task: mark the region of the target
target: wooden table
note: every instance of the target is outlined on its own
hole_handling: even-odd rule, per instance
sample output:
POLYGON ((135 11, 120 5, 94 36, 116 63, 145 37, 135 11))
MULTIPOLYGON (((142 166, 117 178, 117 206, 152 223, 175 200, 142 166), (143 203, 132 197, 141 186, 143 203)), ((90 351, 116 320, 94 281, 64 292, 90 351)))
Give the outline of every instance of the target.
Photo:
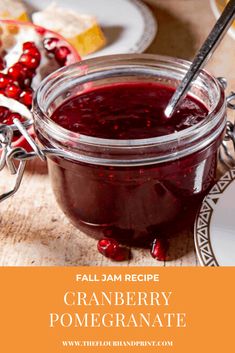
MULTIPOLYGON (((51 189, 46 166, 37 159, 28 163, 27 168, 21 188, 14 197, 3 202, 0 207, 1 212, 0 243, 0 266, 112 266, 116 265, 125 266, 194 266, 199 264, 196 257, 192 233, 188 231, 172 240, 169 255, 172 260, 165 263, 153 260, 147 250, 137 249, 132 249, 132 261, 115 264, 97 253, 96 246, 96 241, 74 228, 62 213, 56 203, 51 189)), ((158 21, 158 33, 155 41, 146 52, 174 56, 186 59, 191 59, 209 32, 215 21, 208 0, 149 0, 148 3, 151 7, 158 21)), ((228 79, 229 89, 235 88, 235 42, 227 35, 207 67, 215 76, 224 76, 228 79)), ((8 190, 13 181, 6 170, 1 173, 1 192, 8 190)))

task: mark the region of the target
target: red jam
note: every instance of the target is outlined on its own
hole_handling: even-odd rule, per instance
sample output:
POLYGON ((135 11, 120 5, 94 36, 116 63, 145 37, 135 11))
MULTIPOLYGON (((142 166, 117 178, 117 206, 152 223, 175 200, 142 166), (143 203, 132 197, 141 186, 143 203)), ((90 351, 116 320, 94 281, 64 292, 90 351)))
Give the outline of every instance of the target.
POLYGON ((69 100, 56 109, 52 117, 55 122, 61 126, 71 131, 90 136, 109 139, 137 139, 148 138, 167 135, 187 128, 203 120, 208 113, 206 107, 191 97, 187 97, 171 119, 165 119, 164 110, 174 91, 170 87, 149 83, 118 84, 93 90, 75 97, 69 100))
MULTIPOLYGON (((107 237, 114 238, 121 242, 149 245, 151 240, 158 236, 164 236, 181 229, 187 221, 192 222, 196 210, 204 195, 214 182, 216 166, 216 158, 219 141, 215 141, 207 147, 193 154, 171 161, 148 165, 123 167, 98 165, 78 162, 55 157, 49 161, 49 167, 53 188, 58 202, 64 212, 77 227, 96 237, 107 237)), ((164 109, 173 93, 173 89, 158 84, 138 82, 140 83, 122 83, 94 89, 81 94, 66 101, 56 109, 51 118, 58 124, 71 131, 90 136, 109 139, 140 139, 167 135, 187 128, 203 120, 208 114, 207 108, 201 103, 190 96, 186 97, 181 106, 169 121, 164 117, 164 109)))

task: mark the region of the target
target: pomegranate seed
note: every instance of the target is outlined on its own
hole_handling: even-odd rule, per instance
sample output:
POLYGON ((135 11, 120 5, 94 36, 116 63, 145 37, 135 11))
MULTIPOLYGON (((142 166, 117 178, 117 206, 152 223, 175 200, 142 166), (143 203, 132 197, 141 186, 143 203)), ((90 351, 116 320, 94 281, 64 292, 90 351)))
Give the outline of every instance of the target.
POLYGON ((59 41, 59 39, 54 37, 50 37, 52 38, 45 38, 43 42, 43 45, 45 49, 49 52, 54 52, 57 47, 57 45, 59 41))
POLYGON ((25 79, 26 77, 26 73, 22 64, 18 63, 17 63, 8 69, 8 76, 9 76, 13 79, 17 81, 21 81, 25 79))
POLYGON ((23 91, 20 95, 20 102, 28 107, 31 107, 32 105, 33 91, 30 89, 23 91))
POLYGON ((31 87, 32 79, 30 78, 25 78, 21 85, 23 89, 24 88, 30 88, 31 87))
POLYGON ((10 83, 10 85, 9 83, 5 89, 5 95, 10 98, 17 99, 19 98, 21 91, 21 89, 14 83, 10 83))
POLYGON ((9 109, 7 107, 1 106, 0 107, 0 123, 3 123, 4 120, 7 116, 9 112, 9 109))
POLYGON ((31 47, 33 48, 29 48, 24 50, 24 54, 28 54, 32 56, 33 57, 34 57, 39 60, 41 59, 41 55, 39 51, 36 47, 31 47))
POLYGON ((165 261, 167 253, 168 247, 168 242, 164 239, 159 238, 155 238, 152 244, 152 247, 150 252, 152 257, 155 259, 157 259, 159 261, 165 261))
POLYGON ((100 253, 107 257, 112 258, 115 254, 119 248, 119 245, 117 241, 111 238, 107 239, 101 239, 98 241, 97 248, 100 253))
POLYGON ((47 32, 46 31, 45 29, 40 27, 36 27, 36 31, 41 35, 43 35, 47 32))
POLYGON ((26 66, 27 68, 31 69, 35 69, 39 66, 40 62, 40 60, 35 57, 34 57, 29 54, 22 54, 19 60, 19 62, 20 62, 26 66))
POLYGON ((0 70, 4 70, 4 69, 6 65, 6 64, 3 58, 1 56, 0 58, 0 70))
POLYGON ((14 124, 14 119, 16 119, 16 118, 20 120, 22 122, 26 121, 25 120, 19 113, 9 113, 3 122, 5 124, 10 125, 14 124))
POLYGON ((28 42, 23 43, 23 51, 25 51, 27 49, 36 48, 35 43, 33 42, 28 41, 28 42))
POLYGON ((0 73, 0 89, 5 88, 9 83, 9 78, 7 77, 8 76, 2 73, 0 73))
POLYGON ((111 238, 104 238, 100 240, 99 239, 97 246, 97 248, 100 253, 108 258, 109 258, 116 261, 123 261, 128 259, 129 255, 129 253, 127 249, 123 247, 120 247, 118 242, 115 240, 111 238))
POLYGON ((116 261, 124 261, 129 259, 127 258, 130 258, 129 250, 127 248, 121 247, 119 248, 118 248, 116 252, 113 256, 112 259, 116 261))
POLYGON ((55 58, 59 64, 64 65, 66 62, 67 58, 70 53, 70 51, 67 47, 63 46, 59 46, 61 47, 56 48, 55 53, 55 58))

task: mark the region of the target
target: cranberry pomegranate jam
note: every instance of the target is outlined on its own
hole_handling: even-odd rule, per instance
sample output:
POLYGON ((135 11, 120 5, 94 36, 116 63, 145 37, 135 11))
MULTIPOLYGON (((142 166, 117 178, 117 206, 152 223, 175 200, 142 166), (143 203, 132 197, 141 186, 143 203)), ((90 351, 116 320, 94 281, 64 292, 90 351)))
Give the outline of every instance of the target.
POLYGON ((58 107, 51 117, 56 123, 68 130, 79 133, 84 135, 108 139, 142 139, 167 135, 182 130, 200 122, 207 116, 208 110, 204 105, 190 96, 186 97, 171 119, 167 119, 164 114, 164 110, 174 92, 172 88, 158 84, 148 83, 125 83, 112 86, 108 86, 92 90, 72 98, 58 107))
POLYGON ((93 59, 61 70, 42 84, 35 99, 34 114, 36 132, 39 140, 45 148, 55 149, 56 153, 48 158, 49 173, 56 198, 61 208, 75 226, 89 234, 98 238, 106 237, 115 239, 122 243, 149 245, 153 238, 167 236, 182 229, 188 223, 192 225, 195 213, 202 199, 215 180, 218 148, 222 139, 226 121, 224 93, 218 81, 203 71, 190 94, 184 100, 171 119, 165 117, 164 110, 181 78, 188 67, 188 63, 160 57, 136 56, 124 56, 102 59, 93 59))

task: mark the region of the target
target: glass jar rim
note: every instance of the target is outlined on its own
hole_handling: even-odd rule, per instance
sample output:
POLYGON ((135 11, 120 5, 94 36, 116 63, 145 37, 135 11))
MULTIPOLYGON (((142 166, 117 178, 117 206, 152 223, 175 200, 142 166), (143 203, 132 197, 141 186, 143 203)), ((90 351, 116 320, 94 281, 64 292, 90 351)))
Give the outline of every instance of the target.
MULTIPOLYGON (((33 109, 35 121, 41 129, 46 131, 47 136, 54 136, 56 141, 69 141, 74 144, 78 143, 84 146, 103 147, 108 146, 109 149, 122 149, 147 147, 149 146, 175 143, 176 141, 193 140, 202 138, 209 130, 213 130, 218 123, 225 110, 226 104, 224 91, 217 79, 205 70, 202 70, 197 80, 207 80, 218 91, 218 101, 214 103, 211 110, 206 118, 199 123, 180 131, 167 135, 141 139, 131 139, 127 140, 102 138, 89 136, 70 131, 60 126, 51 119, 46 112, 45 99, 45 94, 49 91, 52 95, 51 87, 56 87, 58 94, 58 83, 63 83, 62 88, 64 90, 69 87, 69 75, 74 77, 81 69, 85 69, 85 74, 76 77, 76 84, 80 84, 85 82, 89 82, 95 79, 98 80, 106 72, 107 76, 112 74, 117 75, 118 66, 121 71, 125 67, 133 72, 136 67, 136 72, 143 70, 149 70, 153 73, 155 64, 164 65, 166 69, 171 66, 179 66, 179 70, 186 72, 191 63, 188 61, 171 57, 148 54, 123 54, 119 55, 112 55, 89 59, 82 61, 60 69, 45 78, 41 83, 37 90, 34 98, 33 109), (89 67, 95 68, 92 72, 86 72, 89 67), (109 64, 109 68, 104 67, 109 64)), ((206 142, 209 144, 223 129, 222 125, 219 131, 214 132, 206 142)), ((190 153, 189 148, 187 153, 185 150, 186 155, 190 153)), ((51 102, 55 98, 51 96, 51 102)))

